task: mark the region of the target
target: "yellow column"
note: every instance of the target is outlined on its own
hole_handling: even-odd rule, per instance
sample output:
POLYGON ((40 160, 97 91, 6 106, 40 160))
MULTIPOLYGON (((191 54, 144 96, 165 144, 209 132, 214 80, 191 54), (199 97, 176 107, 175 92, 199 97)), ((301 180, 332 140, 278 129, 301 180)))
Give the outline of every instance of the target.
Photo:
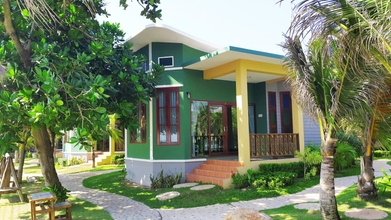
POLYGON ((250 151, 249 130, 248 107, 248 100, 247 77, 247 70, 242 66, 244 65, 240 65, 236 70, 236 93, 237 115, 238 137, 238 151, 239 161, 246 167, 250 167, 250 151))
POLYGON ((297 133, 299 134, 299 138, 300 152, 304 153, 304 130, 303 117, 303 113, 299 106, 297 105, 295 100, 294 100, 292 96, 292 117, 293 129, 293 133, 297 133))
MULTIPOLYGON (((111 160, 111 156, 115 154, 115 140, 111 137, 109 137, 110 142, 109 145, 110 158, 111 160)), ((115 128, 116 119, 115 115, 110 115, 109 117, 110 121, 110 124, 111 128, 115 128)))

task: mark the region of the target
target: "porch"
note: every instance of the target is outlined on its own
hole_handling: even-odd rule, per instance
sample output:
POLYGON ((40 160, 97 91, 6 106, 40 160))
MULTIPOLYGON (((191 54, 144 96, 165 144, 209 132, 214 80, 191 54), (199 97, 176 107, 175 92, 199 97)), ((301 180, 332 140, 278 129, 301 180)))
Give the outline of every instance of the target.
POLYGON ((238 172, 242 174, 251 168, 255 170, 258 169, 258 165, 262 163, 281 163, 298 161, 298 159, 294 157, 295 152, 300 150, 299 141, 299 134, 287 133, 285 134, 250 134, 250 161, 246 165, 240 161, 237 153, 233 155, 226 154, 222 156, 212 156, 214 155, 221 155, 224 150, 222 146, 223 141, 222 137, 214 136, 199 136, 193 137, 196 142, 194 143, 202 144, 204 152, 210 152, 211 158, 206 155, 202 155, 208 159, 197 168, 193 169, 192 173, 186 173, 186 182, 201 182, 217 184, 224 188, 229 188, 232 182, 232 176, 238 172))
MULTIPOLYGON (((276 159, 280 157, 285 157, 294 156, 296 151, 300 151, 299 134, 295 133, 284 133, 282 134, 250 134, 250 156, 252 160, 257 159, 267 159, 269 158, 276 159)), ((224 139, 223 135, 201 135, 197 136, 192 136, 192 153, 193 157, 202 157, 225 156, 232 156, 237 159, 238 148, 237 147, 237 136, 232 137, 232 148, 224 148, 224 139)))

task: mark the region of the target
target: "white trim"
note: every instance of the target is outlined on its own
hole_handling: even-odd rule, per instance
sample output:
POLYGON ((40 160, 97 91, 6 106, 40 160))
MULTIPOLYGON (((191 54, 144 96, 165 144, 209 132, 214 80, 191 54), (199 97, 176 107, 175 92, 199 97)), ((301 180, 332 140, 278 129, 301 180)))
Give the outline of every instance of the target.
POLYGON ((175 84, 171 85, 158 85, 154 87, 156 88, 168 88, 179 87, 183 87, 183 84, 175 84))
POLYGON ((168 67, 170 68, 165 68, 165 71, 180 70, 183 70, 183 67, 168 67))
POLYGON ((174 60, 174 56, 161 56, 163 57, 158 57, 158 64, 165 67, 174 67, 175 63, 174 60), (171 58, 172 62, 172 64, 170 65, 161 65, 160 60, 163 59, 168 59, 166 58, 171 58))
POLYGON ((125 137, 124 138, 124 143, 125 147, 124 151, 125 155, 127 155, 128 149, 127 150, 128 144, 127 145, 128 141, 128 132, 126 128, 124 128, 125 137))
POLYGON ((148 53, 149 65, 149 70, 147 71, 151 72, 152 70, 153 63, 152 58, 152 43, 149 43, 148 46, 148 51, 149 55, 148 53))
POLYGON ((150 138, 149 136, 150 146, 150 160, 153 160, 154 159, 153 150, 153 141, 154 143, 153 135, 154 131, 153 133, 153 107, 152 105, 153 103, 151 99, 149 102, 149 124, 150 130, 149 134, 150 138))
POLYGON ((204 162, 208 159, 205 158, 197 159, 179 160, 150 160, 146 159, 132 158, 126 157, 125 160, 137 161, 146 162, 151 162, 168 163, 177 163, 182 162, 180 163, 189 162, 204 162))

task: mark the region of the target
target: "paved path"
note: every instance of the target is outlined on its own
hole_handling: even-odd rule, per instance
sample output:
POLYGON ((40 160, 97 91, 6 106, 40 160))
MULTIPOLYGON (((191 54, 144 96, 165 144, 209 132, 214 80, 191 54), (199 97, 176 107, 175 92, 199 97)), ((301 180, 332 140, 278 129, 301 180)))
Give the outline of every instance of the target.
MULTIPOLYGON (((79 198, 93 203, 105 209, 115 219, 121 220, 130 219, 140 220, 149 219, 178 220, 187 219, 207 220, 214 219, 221 219, 236 208, 242 207, 247 208, 252 208, 258 210, 272 209, 296 203, 315 202, 319 200, 319 185, 307 189, 301 192, 294 194, 272 198, 256 199, 256 200, 236 202, 229 204, 220 204, 201 207, 169 210, 157 209, 152 209, 141 203, 120 195, 113 194, 106 192, 83 187, 81 183, 83 179, 95 175, 109 172, 111 171, 104 171, 100 172, 75 174, 69 175, 61 175, 60 178, 64 186, 72 191, 71 194, 79 198)), ((350 176, 352 177, 335 178, 336 194, 338 194, 345 189, 349 187, 357 182, 357 176, 350 176)), ((381 167, 387 171, 391 170, 391 166, 387 165, 385 160, 374 161, 375 175, 382 176, 381 167)))

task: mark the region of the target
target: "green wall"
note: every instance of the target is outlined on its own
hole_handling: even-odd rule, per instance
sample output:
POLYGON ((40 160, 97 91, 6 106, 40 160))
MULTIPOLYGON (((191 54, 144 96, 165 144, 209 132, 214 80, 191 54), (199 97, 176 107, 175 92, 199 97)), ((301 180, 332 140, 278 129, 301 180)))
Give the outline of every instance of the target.
POLYGON ((249 102, 251 104, 255 104, 255 109, 256 129, 256 133, 267 133, 267 114, 266 105, 267 107, 266 98, 266 85, 263 81, 262 83, 252 84, 248 84, 248 88, 249 102), (263 117, 258 117, 259 113, 263 115, 263 117))
MULTIPOLYGON (((152 100, 153 118, 153 130, 154 159, 166 160, 191 159, 191 100, 225 102, 236 102, 236 82, 217 80, 203 80, 203 71, 185 69, 171 70, 167 69, 159 78, 159 85, 176 85, 180 84, 184 86, 179 87, 180 116, 180 145, 176 146, 157 146, 156 121, 156 99, 152 100), (187 98, 186 92, 190 92, 191 98, 187 98)), ((152 43, 152 58, 153 62, 157 63, 157 58, 164 56, 174 56, 174 67, 181 67, 182 64, 198 58, 206 53, 178 43, 152 43)), ((255 107, 257 133, 266 133, 266 92, 265 83, 248 84, 249 98, 249 103, 257 105, 255 107), (257 117, 258 114, 263 114, 262 118, 257 117)), ((149 159, 149 123, 147 123, 147 128, 148 134, 147 143, 143 144, 131 144, 127 143, 128 149, 127 156, 136 158, 149 159)))
MULTIPOLYGON (((149 136, 150 132, 149 133, 150 127, 150 117, 148 109, 149 109, 149 105, 146 105, 147 112, 146 115, 146 128, 147 132, 146 143, 130 143, 128 138, 128 142, 126 143, 127 147, 127 157, 137 158, 144 159, 150 159, 150 140, 149 136)), ((131 131, 127 130, 127 134, 125 134, 129 137, 130 136, 130 132, 131 131)))

